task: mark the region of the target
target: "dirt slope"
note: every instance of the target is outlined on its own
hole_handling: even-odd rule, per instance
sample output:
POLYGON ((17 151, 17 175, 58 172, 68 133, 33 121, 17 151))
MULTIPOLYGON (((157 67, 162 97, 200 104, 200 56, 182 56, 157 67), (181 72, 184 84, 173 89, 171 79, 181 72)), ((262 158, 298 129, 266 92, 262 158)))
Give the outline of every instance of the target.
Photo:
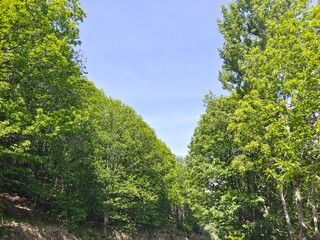
MULTIPOLYGON (((27 199, 16 194, 0 193, 0 239, 3 240, 94 240, 105 239, 97 229, 93 229, 84 233, 72 233, 64 228, 58 223, 51 219, 50 216, 40 209, 35 209, 27 199)), ((121 232, 114 232, 112 237, 107 238, 109 239, 120 240, 197 240, 210 239, 210 237, 199 234, 190 234, 182 233, 178 236, 167 229, 163 229, 152 233, 142 232, 133 237, 121 232)))

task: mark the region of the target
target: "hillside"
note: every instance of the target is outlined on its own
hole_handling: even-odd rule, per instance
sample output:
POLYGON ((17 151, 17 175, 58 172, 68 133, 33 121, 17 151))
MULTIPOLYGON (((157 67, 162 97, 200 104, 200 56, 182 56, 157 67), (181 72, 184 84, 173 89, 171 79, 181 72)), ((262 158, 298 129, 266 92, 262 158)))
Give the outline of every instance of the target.
POLYGON ((51 220, 49 216, 44 212, 38 209, 34 208, 30 202, 26 198, 19 196, 15 194, 1 193, 0 196, 1 218, 1 222, 0 235, 1 239, 31 239, 29 240, 35 239, 39 240, 44 239, 62 239, 69 240, 80 239, 77 237, 58 225, 58 223, 51 220))
POLYGON ((134 233, 132 237, 122 232, 114 231, 108 239, 103 236, 102 226, 88 226, 82 226, 81 230, 77 229, 70 230, 64 223, 56 220, 44 212, 44 210, 35 208, 29 200, 16 194, 0 193, 0 210, 1 216, 0 235, 0 239, 7 240, 18 240, 22 239, 35 240, 68 240, 101 239, 132 240, 137 240, 156 239, 160 240, 171 239, 184 240, 188 239, 190 240, 211 239, 207 234, 193 233, 189 234, 185 232, 180 232, 176 229, 164 229, 154 232, 143 231, 139 233, 134 233))

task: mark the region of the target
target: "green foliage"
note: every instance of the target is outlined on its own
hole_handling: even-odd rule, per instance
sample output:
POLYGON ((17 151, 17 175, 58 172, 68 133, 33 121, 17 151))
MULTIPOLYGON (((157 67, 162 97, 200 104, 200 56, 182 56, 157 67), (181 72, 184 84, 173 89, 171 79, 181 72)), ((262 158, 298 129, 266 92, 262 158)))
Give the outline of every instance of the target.
POLYGON ((319 120, 320 110, 319 77, 320 5, 310 5, 308 1, 298 1, 238 0, 223 8, 223 19, 219 23, 220 30, 226 39, 220 54, 224 61, 219 80, 232 92, 229 97, 215 97, 208 95, 205 99, 206 109, 194 133, 190 146, 190 154, 186 159, 174 157, 170 150, 134 110, 119 101, 107 97, 83 76, 84 65, 75 48, 80 44, 77 25, 85 16, 76 0, 34 0, 28 1, 2 0, 0 7, 0 190, 19 193, 61 220, 65 220, 73 228, 88 220, 103 221, 105 231, 112 230, 134 231, 141 228, 152 230, 171 224, 188 231, 201 230, 200 226, 213 225, 221 239, 273 239, 318 238, 319 172, 319 120))
POLYGON ((77 90, 78 85, 82 83, 80 68, 76 62, 74 46, 79 45, 77 23, 82 20, 83 14, 76 1, 42 1, 1 1, 0 6, 1 23, 0 30, 1 40, 0 64, 1 68, 0 76, 1 96, 0 117, 1 123, 0 138, 1 146, 0 150, 1 160, 1 190, 19 192, 34 198, 40 202, 50 202, 56 199, 60 193, 68 191, 66 185, 71 184, 59 174, 69 160, 66 156, 64 142, 70 138, 77 125, 76 120, 77 115, 76 110, 79 106, 80 100, 77 90))
POLYGON ((95 166, 98 177, 101 190, 101 196, 103 203, 103 212, 107 213, 109 220, 109 224, 116 226, 144 226, 157 227, 162 225, 167 222, 170 209, 167 196, 169 187, 165 180, 171 168, 174 167, 174 157, 169 150, 162 142, 157 139, 155 134, 145 122, 129 107, 124 105, 119 101, 105 98, 104 109, 100 109, 100 113, 104 116, 103 122, 99 124, 101 128, 98 132, 98 156, 95 166))
POLYGON ((247 239, 304 239, 308 236, 313 239, 318 238, 318 185, 319 133, 317 129, 319 114, 319 35, 319 5, 310 5, 308 1, 244 1, 238 0, 223 9, 224 20, 219 23, 220 29, 225 38, 224 46, 220 53, 224 61, 220 79, 224 86, 232 92, 231 97, 206 98, 207 109, 195 131, 190 147, 190 155, 188 160, 190 189, 189 197, 194 210, 204 222, 213 222, 222 239, 242 238, 247 239))
POLYGON ((191 206, 197 217, 204 223, 212 223, 216 226, 219 236, 224 239, 228 239, 233 237, 250 236, 248 233, 253 232, 263 234, 272 230, 269 223, 263 222, 265 199, 255 190, 263 187, 260 176, 255 175, 256 169, 245 162, 239 150, 233 133, 229 128, 229 124, 234 114, 237 104, 235 100, 231 97, 224 97, 216 98, 209 95, 206 98, 207 112, 203 114, 198 126, 196 129, 190 145, 190 155, 188 161, 188 181, 190 185, 190 190, 188 196, 191 202, 191 206), (236 160, 239 164, 234 164, 236 160))
POLYGON ((89 219, 102 221, 104 213, 108 217, 105 228, 130 230, 142 227, 154 228, 164 226, 170 219, 172 207, 180 197, 176 194, 173 198, 173 188, 177 166, 173 155, 166 145, 158 139, 154 132, 133 109, 116 100, 107 97, 83 76, 83 65, 81 57, 75 49, 80 45, 78 23, 82 21, 84 14, 77 0, 39 0, 23 1, 17 0, 9 1, 5 0, 0 2, 0 167, 0 190, 18 193, 27 197, 37 206, 43 208, 58 218, 67 222, 70 226, 75 227, 89 219))

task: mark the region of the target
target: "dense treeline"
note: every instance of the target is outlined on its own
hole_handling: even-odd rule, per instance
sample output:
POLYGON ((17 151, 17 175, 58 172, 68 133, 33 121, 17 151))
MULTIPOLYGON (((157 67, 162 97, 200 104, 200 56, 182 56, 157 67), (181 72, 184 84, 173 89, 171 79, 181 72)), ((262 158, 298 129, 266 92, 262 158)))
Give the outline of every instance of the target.
POLYGON ((81 9, 77 0, 1 0, 0 5, 0 187, 1 192, 17 193, 26 197, 37 206, 47 210, 51 215, 74 226, 78 226, 87 220, 104 223, 105 234, 114 229, 131 231, 139 228, 152 229, 172 224, 191 230, 194 225, 186 223, 187 213, 182 216, 183 202, 182 197, 183 183, 177 183, 181 175, 180 165, 175 161, 175 157, 164 143, 157 138, 154 132, 133 109, 116 100, 107 97, 84 77, 84 67, 77 49, 80 44, 77 24, 82 21, 85 15, 81 9))
POLYGON ((281 0, 277 1, 265 0, 236 0, 223 9, 223 19, 218 23, 225 40, 220 55, 224 61, 220 75, 220 80, 231 93, 229 97, 216 97, 209 95, 205 98, 206 109, 193 136, 187 161, 190 205, 204 223, 213 223, 221 239, 320 239, 318 226, 320 190, 319 180, 320 84, 320 44, 320 6, 304 0, 281 0))

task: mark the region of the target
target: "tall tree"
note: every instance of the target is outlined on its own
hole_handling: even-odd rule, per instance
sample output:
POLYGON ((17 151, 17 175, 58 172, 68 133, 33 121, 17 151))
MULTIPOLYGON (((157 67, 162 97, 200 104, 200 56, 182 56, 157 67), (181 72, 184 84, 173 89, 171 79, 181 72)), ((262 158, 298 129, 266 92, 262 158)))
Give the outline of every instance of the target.
POLYGON ((105 234, 107 234, 107 228, 131 230, 138 227, 145 226, 153 228, 158 227, 164 224, 169 220, 170 208, 168 193, 171 182, 168 176, 172 168, 174 168, 174 156, 164 143, 159 140, 151 128, 137 115, 133 109, 116 100, 105 98, 103 102, 104 107, 99 110, 100 120, 98 133, 97 152, 97 160, 95 163, 101 190, 102 211, 104 216, 104 224, 105 234))
POLYGON ((290 238, 294 238, 298 231, 301 239, 306 239, 308 234, 314 237, 317 233, 317 216, 313 200, 312 209, 313 221, 308 221, 315 223, 314 232, 307 233, 308 220, 306 220, 307 206, 302 196, 314 196, 314 190, 304 192, 303 186, 308 186, 315 181, 317 174, 313 173, 308 176, 308 169, 318 169, 315 160, 318 151, 316 145, 318 138, 314 125, 318 115, 319 100, 315 91, 318 87, 317 63, 316 58, 319 52, 317 44, 319 37, 316 29, 319 23, 318 6, 311 7, 307 1, 290 1, 287 8, 274 8, 278 5, 270 2, 271 13, 278 12, 279 17, 266 21, 264 35, 266 39, 264 46, 254 46, 242 56, 243 61, 240 65, 243 73, 242 78, 247 86, 245 94, 241 93, 242 98, 236 111, 234 119, 229 128, 236 133, 236 138, 241 154, 241 159, 235 157, 233 161, 241 167, 243 163, 250 163, 274 180, 277 186, 290 238), (288 206, 283 190, 294 200, 295 205, 288 206), (300 230, 295 231, 291 221, 298 217, 296 224, 300 230), (291 187, 284 189, 289 183, 291 187))
MULTIPOLYGON (((279 187, 290 184, 292 189, 291 194, 295 202, 294 211, 285 215, 291 215, 291 220, 295 215, 299 218, 297 222, 300 239, 306 239, 307 235, 315 237, 317 233, 317 216, 314 203, 314 182, 317 178, 318 165, 315 161, 318 157, 318 134, 315 127, 319 111, 318 81, 319 77, 317 57, 319 53, 319 34, 317 30, 319 23, 319 6, 308 6, 306 1, 297 1, 292 4, 292 9, 284 14, 276 21, 271 21, 267 29, 269 38, 265 49, 258 48, 254 49, 247 55, 246 78, 251 84, 252 88, 243 101, 237 117, 242 124, 237 123, 239 135, 244 139, 248 132, 254 129, 262 129, 261 133, 251 137, 251 141, 256 143, 255 149, 262 148, 266 150, 261 156, 264 161, 266 170, 278 183, 279 187), (260 122, 254 121, 249 129, 243 124, 245 115, 248 116, 247 112, 264 120, 260 122), (306 196, 312 196, 312 211, 308 208, 306 196), (308 225, 313 224, 313 232, 307 232, 308 225), (303 186, 312 186, 311 193, 309 189, 303 186), (312 217, 307 213, 312 212, 312 217)), ((287 219, 288 229, 290 229, 290 223, 287 219)), ((248 138, 245 145, 249 145, 248 138)))
POLYGON ((254 48, 257 47, 264 49, 267 40, 266 31, 268 20, 277 19, 285 12, 289 9, 294 0, 267 1, 265 0, 235 0, 230 3, 228 7, 224 6, 222 7, 223 19, 218 21, 219 29, 224 38, 223 48, 219 50, 220 56, 223 60, 222 70, 220 71, 219 78, 224 88, 231 91, 236 90, 240 94, 245 94, 250 86, 248 82, 243 78, 246 71, 243 66, 246 62, 245 55, 254 48))
POLYGON ((252 162, 246 161, 242 156, 242 152, 238 144, 235 133, 229 127, 235 114, 237 107, 237 99, 233 97, 223 97, 217 98, 210 96, 206 96, 206 113, 202 115, 200 122, 194 133, 190 146, 190 154, 188 158, 188 182, 190 189, 188 196, 190 200, 192 208, 199 219, 204 223, 210 223, 214 225, 217 230, 218 236, 223 239, 233 238, 237 239, 243 237, 250 239, 268 239, 273 236, 281 239, 282 234, 273 230, 282 224, 277 220, 277 216, 274 216, 275 212, 268 210, 269 206, 263 193, 267 188, 264 184, 266 179, 260 175, 260 168, 256 168, 252 162))
MULTIPOLYGON (((195 132, 190 153, 190 165, 193 169, 193 181, 198 181, 199 189, 194 193, 201 198, 209 212, 219 209, 215 206, 224 206, 223 202, 209 202, 207 195, 216 195, 219 200, 218 191, 207 190, 206 182, 221 171, 217 168, 221 163, 204 156, 216 156, 222 148, 217 148, 220 138, 225 147, 231 145, 235 150, 229 160, 229 169, 238 175, 233 175, 238 181, 242 193, 251 193, 241 198, 240 194, 232 198, 224 198, 229 205, 237 207, 235 212, 241 216, 238 231, 233 235, 250 239, 268 239, 272 237, 296 239, 318 238, 318 222, 317 197, 319 193, 318 182, 319 130, 319 98, 318 93, 319 77, 317 56, 319 55, 319 5, 310 5, 310 1, 239 1, 230 4, 228 8, 223 8, 224 20, 220 22, 220 29, 226 39, 221 53, 224 63, 220 78, 225 87, 231 91, 233 100, 237 102, 233 111, 223 119, 222 132, 215 131, 215 125, 205 124, 205 119, 209 116, 207 111, 195 132), (251 199, 256 199, 258 204, 252 207, 254 218, 250 218, 249 212, 243 211, 251 199), (259 231, 272 223, 274 230, 265 232, 259 231), (209 142, 215 143, 202 152, 196 149, 205 149, 209 142), (224 136, 232 136, 229 142, 224 136), (287 233, 283 231, 287 225, 287 233), (258 223, 259 227, 252 223, 258 223)), ((219 105, 216 113, 223 116, 224 105, 219 105)), ((224 185, 219 182, 214 182, 212 190, 224 185)), ((233 181, 226 179, 227 186, 233 186, 233 181)), ((225 221, 234 229, 236 224, 225 221)), ((220 122, 216 117, 212 122, 220 122)), ((220 225, 216 223, 218 229, 223 229, 220 225)), ((214 221, 215 217, 208 217, 214 221)), ((225 157, 223 163, 227 162, 225 157)))
POLYGON ((74 174, 67 174, 67 169, 73 168, 71 162, 79 157, 79 153, 75 149, 81 149, 79 139, 77 134, 80 130, 79 119, 79 110, 81 106, 81 97, 78 89, 84 81, 81 77, 81 60, 77 55, 75 48, 80 44, 77 25, 82 19, 84 14, 80 7, 78 1, 58 0, 47 1, 43 0, 20 1, 16 0, 10 1, 5 0, 0 2, 0 13, 1 17, 0 30, 0 121, 1 188, 7 191, 17 191, 22 194, 28 195, 38 201, 46 204, 57 200, 59 193, 71 191, 74 179, 68 178, 74 174))

